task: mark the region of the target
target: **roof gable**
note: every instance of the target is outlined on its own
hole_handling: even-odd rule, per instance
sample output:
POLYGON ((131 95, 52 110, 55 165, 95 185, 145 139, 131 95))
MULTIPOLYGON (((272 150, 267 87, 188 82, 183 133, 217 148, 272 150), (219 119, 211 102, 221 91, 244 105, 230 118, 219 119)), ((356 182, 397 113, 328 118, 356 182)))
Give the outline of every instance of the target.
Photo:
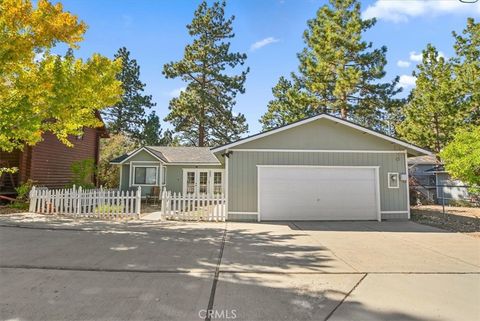
POLYGON ((291 124, 244 138, 232 143, 212 149, 213 153, 228 149, 277 149, 320 150, 407 150, 409 154, 416 155, 427 155, 431 154, 429 151, 409 143, 372 130, 339 118, 325 114, 321 114, 291 124))

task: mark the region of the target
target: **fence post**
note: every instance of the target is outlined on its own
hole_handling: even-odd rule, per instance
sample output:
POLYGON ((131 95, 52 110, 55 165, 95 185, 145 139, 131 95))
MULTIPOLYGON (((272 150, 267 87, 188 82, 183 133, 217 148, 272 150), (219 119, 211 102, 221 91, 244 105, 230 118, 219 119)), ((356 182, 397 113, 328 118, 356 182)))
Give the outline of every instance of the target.
POLYGON ((36 198, 36 189, 34 185, 30 191, 29 196, 29 212, 34 212, 35 208, 36 198))
POLYGON ((76 206, 76 216, 80 216, 81 212, 81 205, 82 191, 82 187, 80 186, 76 192, 77 199, 76 206))
POLYGON ((137 190, 137 197, 136 202, 137 202, 136 206, 136 210, 137 218, 141 217, 140 216, 141 210, 141 186, 139 186, 137 190))

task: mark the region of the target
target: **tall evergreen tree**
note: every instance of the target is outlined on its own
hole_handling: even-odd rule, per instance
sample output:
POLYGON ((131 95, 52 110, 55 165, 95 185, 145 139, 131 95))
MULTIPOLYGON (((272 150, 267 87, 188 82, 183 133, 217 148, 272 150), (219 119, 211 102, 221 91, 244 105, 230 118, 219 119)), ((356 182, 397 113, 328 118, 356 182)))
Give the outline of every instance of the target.
POLYGON ((232 26, 235 17, 225 18, 225 2, 214 2, 210 8, 204 0, 196 10, 191 24, 187 25, 189 35, 193 37, 193 42, 185 47, 184 57, 176 62, 170 62, 164 66, 163 74, 168 78, 180 78, 187 83, 186 90, 181 92, 180 96, 171 100, 169 106, 170 112, 165 120, 171 122, 187 144, 202 146, 227 143, 239 138, 241 134, 246 132, 248 128, 244 114, 235 114, 232 110, 238 93, 244 93, 244 84, 249 68, 237 74, 225 70, 229 68, 233 69, 239 65, 243 65, 246 59, 246 54, 230 52, 230 44, 227 40, 234 37, 232 26))
POLYGON ((141 144, 153 146, 157 145, 164 146, 175 145, 175 140, 171 131, 167 130, 163 133, 161 126, 159 117, 157 116, 155 112, 151 112, 148 116, 145 121, 144 130, 143 128, 141 144))
POLYGON ((465 115, 460 107, 459 100, 458 88, 455 84, 453 65, 443 57, 439 56, 438 52, 434 46, 428 45, 423 52, 423 58, 422 63, 417 66, 418 71, 412 74, 417 77, 416 83, 416 87, 412 92, 408 102, 404 109, 405 119, 397 128, 399 135, 407 140, 432 150, 438 153, 452 138, 456 127, 462 124, 465 115))
POLYGON ((315 114, 313 109, 305 108, 305 106, 309 106, 312 102, 311 97, 303 91, 298 81, 291 81, 282 76, 275 87, 272 88, 272 92, 274 99, 269 102, 267 106, 267 112, 261 117, 260 121, 263 125, 263 129, 266 130, 285 125, 300 119, 312 116, 315 114))
POLYGON ((122 82, 123 92, 122 98, 120 102, 102 112, 107 124, 109 131, 115 134, 120 133, 124 133, 137 140, 141 140, 142 131, 145 124, 146 116, 145 110, 157 105, 152 102, 152 96, 143 94, 145 83, 140 82, 140 68, 136 60, 130 57, 130 53, 125 47, 121 47, 114 56, 122 60, 122 69, 117 75, 117 79, 122 82))
POLYGON ((462 31, 463 36, 453 32, 455 43, 454 47, 456 56, 453 60, 457 83, 457 86, 462 96, 462 103, 466 109, 470 112, 471 116, 468 121, 478 125, 480 124, 480 23, 476 23, 473 18, 468 18, 466 28, 462 31))
MULTIPOLYGON (((304 33, 304 40, 306 47, 298 56, 300 62, 298 75, 291 74, 295 84, 308 98, 302 95, 298 95, 304 112, 296 112, 298 116, 307 115, 311 116, 323 112, 327 112, 338 115, 344 118, 354 118, 365 124, 372 125, 382 122, 383 114, 388 113, 393 102, 393 96, 402 89, 396 89, 398 78, 389 83, 380 83, 385 74, 384 68, 386 64, 386 46, 374 50, 372 43, 362 40, 362 35, 375 24, 375 19, 362 20, 361 15, 360 3, 356 0, 330 0, 330 5, 325 5, 319 9, 315 18, 308 21, 308 28, 304 33)), ((261 121, 265 128, 270 128, 272 124, 284 122, 282 109, 286 110, 291 102, 284 103, 276 97, 273 102, 269 104, 269 109, 261 121)), ((288 121, 296 120, 289 117, 288 121)))

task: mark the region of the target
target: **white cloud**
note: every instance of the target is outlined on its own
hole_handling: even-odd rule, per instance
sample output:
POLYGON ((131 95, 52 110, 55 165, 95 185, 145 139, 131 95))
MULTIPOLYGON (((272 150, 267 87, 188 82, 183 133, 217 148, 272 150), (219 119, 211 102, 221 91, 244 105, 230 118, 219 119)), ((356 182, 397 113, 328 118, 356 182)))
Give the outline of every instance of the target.
MULTIPOLYGON (((409 55, 409 59, 414 62, 421 62, 423 59, 423 54, 421 53, 416 53, 415 51, 411 51, 409 55)), ((445 59, 447 58, 445 54, 441 51, 438 51, 438 57, 442 57, 445 59)), ((397 61, 397 65, 401 67, 400 65, 401 59, 398 63, 397 61)), ((403 60, 402 62, 404 62, 403 60)), ((407 61, 406 63, 408 63, 407 61)))
POLYGON ((423 56, 422 53, 416 53, 415 51, 411 51, 409 55, 409 58, 411 61, 418 62, 422 61, 423 56))
POLYGON ((444 14, 467 14, 469 15, 480 14, 480 1, 473 3, 466 3, 456 0, 378 0, 372 5, 368 6, 366 10, 362 14, 364 18, 376 18, 394 22, 397 23, 402 22, 406 22, 411 18, 423 16, 436 16, 444 14))
POLYGON ((167 94, 172 97, 177 97, 179 96, 181 92, 186 90, 186 87, 178 87, 180 88, 176 88, 172 90, 167 94))
POLYGON ((409 75, 401 75, 399 79, 399 81, 398 85, 401 87, 406 88, 411 87, 415 87, 416 81, 416 77, 409 75))
POLYGON ((254 51, 261 48, 274 43, 278 42, 280 40, 273 37, 268 37, 253 43, 250 47, 250 51, 254 51))
POLYGON ((400 60, 397 62, 397 66, 401 68, 406 68, 410 66, 410 62, 402 60, 400 60))

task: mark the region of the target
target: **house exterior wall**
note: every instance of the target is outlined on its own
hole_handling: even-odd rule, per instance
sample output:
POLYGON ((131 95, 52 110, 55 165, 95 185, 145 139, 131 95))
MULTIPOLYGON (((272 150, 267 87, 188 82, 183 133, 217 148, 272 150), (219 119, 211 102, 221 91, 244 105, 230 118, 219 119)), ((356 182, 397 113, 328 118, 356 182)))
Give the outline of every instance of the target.
POLYGON ((62 143, 52 134, 48 132, 43 134, 43 141, 32 147, 28 147, 21 151, 17 151, 10 153, 0 153, 0 160, 4 160, 9 162, 9 166, 14 166, 19 167, 19 172, 15 174, 16 184, 19 185, 30 179, 34 181, 36 185, 52 188, 61 188, 71 183, 73 175, 71 169, 72 164, 77 161, 87 159, 94 159, 96 165, 98 162, 98 154, 99 140, 100 136, 97 129, 87 128, 81 138, 72 137, 68 138, 74 147, 68 147, 62 143))
POLYGON ((274 148, 281 149, 293 149, 300 150, 304 149, 313 150, 402 150, 406 149, 402 147, 370 134, 366 134, 360 131, 332 121, 327 119, 319 119, 309 123, 295 127, 236 146, 232 149, 270 149, 274 148))
POLYGON ((62 143, 51 133, 45 133, 42 142, 32 147, 31 152, 30 179, 34 180, 38 185, 54 188, 60 188, 70 184, 73 176, 71 169, 72 164, 77 161, 87 159, 94 159, 96 165, 98 162, 98 156, 99 134, 96 129, 88 128, 84 130, 84 135, 80 138, 73 137, 69 139, 74 146, 68 147, 62 143))
MULTIPOLYGON (((387 172, 406 173, 405 160, 406 154, 402 152, 396 153, 355 153, 321 152, 279 152, 233 151, 228 161, 228 182, 229 212, 239 213, 254 213, 258 212, 257 187, 257 165, 306 165, 329 166, 379 166, 380 200, 382 215, 382 219, 395 218, 408 218, 407 194, 408 187, 406 181, 400 181, 400 187, 396 189, 389 189, 387 185, 387 172), (404 212, 402 213, 385 213, 387 212, 404 212)), ((345 201, 348 201, 348 195, 345 195, 345 201)))
MULTIPOLYGON (((173 165, 163 164, 162 170, 166 170, 166 180, 165 188, 169 191, 177 193, 183 192, 183 169, 223 169, 223 165, 197 165, 193 164, 181 165, 173 165)), ((126 190, 138 188, 131 185, 132 178, 130 170, 131 170, 130 164, 152 166, 161 166, 162 164, 159 160, 147 152, 141 151, 135 155, 122 165, 121 183, 120 190, 126 190)), ((142 186, 142 195, 145 195, 151 192, 151 186, 142 186)), ((161 171, 159 170, 159 175, 158 182, 160 187, 161 177, 161 171)))
MULTIPOLYGON (((160 182, 161 174, 161 169, 162 163, 158 159, 147 152, 142 150, 135 155, 131 158, 125 163, 119 166, 122 166, 121 176, 120 189, 125 191, 135 189, 139 187, 133 184, 133 178, 132 173, 134 165, 139 166, 158 166, 157 174, 158 174, 157 180, 158 184, 155 186, 159 186, 160 182)), ((147 196, 145 195, 150 194, 153 186, 141 185, 142 196, 147 196)))
MULTIPOLYGON (((406 158, 407 154, 404 147, 381 138, 327 119, 319 119, 308 123, 294 127, 235 146, 230 149, 233 153, 229 156, 228 165, 228 210, 230 219, 250 219, 255 216, 258 210, 257 189, 257 165, 300 165, 323 166, 379 166, 380 204, 383 219, 398 218, 408 218, 408 182, 404 180, 399 182, 399 189, 388 188, 387 173, 392 172, 402 174, 407 174, 406 158)), ((348 194, 344 199, 348 202, 348 194)))
POLYGON ((409 172, 411 176, 415 177, 420 184, 430 187, 435 188, 436 183, 435 180, 435 174, 428 170, 432 170, 435 166, 436 165, 428 164, 417 164, 415 165, 410 167, 409 172))
POLYGON ((448 204, 453 201, 464 200, 468 199, 469 195, 464 183, 458 180, 452 179, 448 173, 437 173, 436 175, 437 185, 436 190, 438 203, 441 204, 444 202, 444 204, 448 204))

